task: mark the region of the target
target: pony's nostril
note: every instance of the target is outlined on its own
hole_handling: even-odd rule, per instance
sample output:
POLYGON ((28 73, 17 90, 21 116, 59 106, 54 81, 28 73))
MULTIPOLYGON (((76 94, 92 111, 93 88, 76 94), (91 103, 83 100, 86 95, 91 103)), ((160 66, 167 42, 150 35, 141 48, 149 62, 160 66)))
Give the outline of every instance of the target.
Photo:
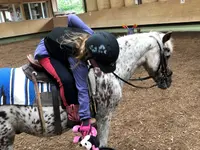
POLYGON ((169 72, 171 77, 173 75, 173 71, 172 71, 169 72))

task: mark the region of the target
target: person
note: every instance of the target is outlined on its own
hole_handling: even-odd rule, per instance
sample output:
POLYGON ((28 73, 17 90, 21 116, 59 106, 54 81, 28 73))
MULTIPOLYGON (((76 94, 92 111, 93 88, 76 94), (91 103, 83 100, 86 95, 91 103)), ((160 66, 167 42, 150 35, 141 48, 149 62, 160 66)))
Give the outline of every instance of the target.
POLYGON ((50 32, 41 40, 34 53, 34 57, 57 82, 59 86, 60 94, 63 104, 66 108, 68 116, 68 120, 75 122, 81 121, 80 132, 85 135, 89 134, 91 126, 90 122, 91 116, 90 112, 89 99, 87 80, 88 74, 88 66, 89 64, 94 67, 98 67, 102 72, 107 73, 113 72, 117 68, 115 63, 118 57, 119 53, 119 46, 115 36, 110 33, 106 32, 93 32, 79 17, 74 14, 70 14, 68 17, 68 27, 56 27, 50 32))

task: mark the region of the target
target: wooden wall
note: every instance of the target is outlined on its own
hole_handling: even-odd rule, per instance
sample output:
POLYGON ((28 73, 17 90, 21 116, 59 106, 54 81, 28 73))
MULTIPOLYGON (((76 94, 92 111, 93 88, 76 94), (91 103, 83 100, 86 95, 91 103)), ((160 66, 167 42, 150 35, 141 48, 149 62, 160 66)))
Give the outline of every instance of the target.
MULTIPOLYGON (((135 24, 142 25, 162 24, 175 23, 200 22, 200 0, 186 0, 185 4, 180 4, 180 0, 167 0, 169 1, 162 2, 148 3, 140 5, 134 5, 130 7, 115 8, 89 12, 82 14, 77 15, 87 24, 92 28, 118 27, 124 25, 122 24, 131 25, 135 24)), ((66 17, 65 17, 59 17, 59 19, 56 18, 56 21, 55 26, 64 26, 66 25, 66 21, 62 21, 66 19, 66 17)))
MULTIPOLYGON (((20 6, 23 7, 23 3, 26 2, 32 2, 47 1, 48 9, 48 13, 50 18, 35 20, 25 20, 17 22, 12 22, 0 23, 0 39, 3 38, 18 36, 22 35, 38 33, 52 30, 53 26, 53 21, 52 16, 53 18, 53 12, 52 7, 51 0, 0 0, 0 4, 9 4, 20 3, 20 6)), ((24 13, 23 10, 22 13, 24 13)))
MULTIPOLYGON (((148 3, 140 5, 135 5, 128 7, 117 8, 107 9, 99 11, 93 11, 78 15, 84 22, 92 28, 120 27, 124 24, 129 25, 137 24, 140 25, 152 25, 176 23, 200 22, 200 0, 186 0, 185 4, 180 4, 180 0, 167 0, 166 2, 162 2, 148 3)), ((20 22, 2 23, 0 25, 0 38, 36 33, 40 32, 49 31, 54 27, 61 26, 67 26, 67 16, 62 17, 50 18, 46 19, 36 20, 29 20, 20 22)))
POLYGON ((49 19, 32 20, 28 20, 19 22, 14 22, 0 23, 0 38, 4 38, 8 37, 17 36, 23 35, 36 33, 48 31, 52 30, 53 26, 53 19, 51 18, 47 18, 49 19))
POLYGON ((130 7, 115 8, 98 11, 89 12, 84 14, 80 14, 79 16, 91 27, 95 28, 102 27, 106 27, 121 26, 122 24, 131 25, 135 24, 142 25, 155 24, 174 23, 195 22, 200 22, 200 0, 186 0, 185 4, 180 4, 180 0, 168 0, 164 2, 145 3, 147 4, 138 5, 134 5, 130 7))
POLYGON ((11 4, 15 3, 28 2, 32 2, 45 1, 49 1, 47 0, 0 0, 0 4, 11 4))

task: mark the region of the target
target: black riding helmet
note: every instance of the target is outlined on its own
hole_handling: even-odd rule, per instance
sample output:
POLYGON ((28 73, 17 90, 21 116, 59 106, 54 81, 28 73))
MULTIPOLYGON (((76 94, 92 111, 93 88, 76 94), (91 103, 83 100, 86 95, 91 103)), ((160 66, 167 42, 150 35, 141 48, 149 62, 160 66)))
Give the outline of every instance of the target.
POLYGON ((113 72, 116 68, 116 61, 118 57, 119 53, 119 46, 115 36, 110 33, 106 32, 97 32, 90 36, 86 42, 86 49, 90 51, 92 55, 92 57, 96 62, 99 68, 105 73, 109 73, 113 72))

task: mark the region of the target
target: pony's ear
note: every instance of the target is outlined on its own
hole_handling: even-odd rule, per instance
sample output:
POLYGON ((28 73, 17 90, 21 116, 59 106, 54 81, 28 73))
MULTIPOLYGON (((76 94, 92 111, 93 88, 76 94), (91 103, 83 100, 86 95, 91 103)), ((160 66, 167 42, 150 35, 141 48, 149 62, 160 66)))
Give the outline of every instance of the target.
POLYGON ((171 37, 172 32, 167 32, 163 37, 162 41, 163 43, 163 44, 168 41, 171 37))

